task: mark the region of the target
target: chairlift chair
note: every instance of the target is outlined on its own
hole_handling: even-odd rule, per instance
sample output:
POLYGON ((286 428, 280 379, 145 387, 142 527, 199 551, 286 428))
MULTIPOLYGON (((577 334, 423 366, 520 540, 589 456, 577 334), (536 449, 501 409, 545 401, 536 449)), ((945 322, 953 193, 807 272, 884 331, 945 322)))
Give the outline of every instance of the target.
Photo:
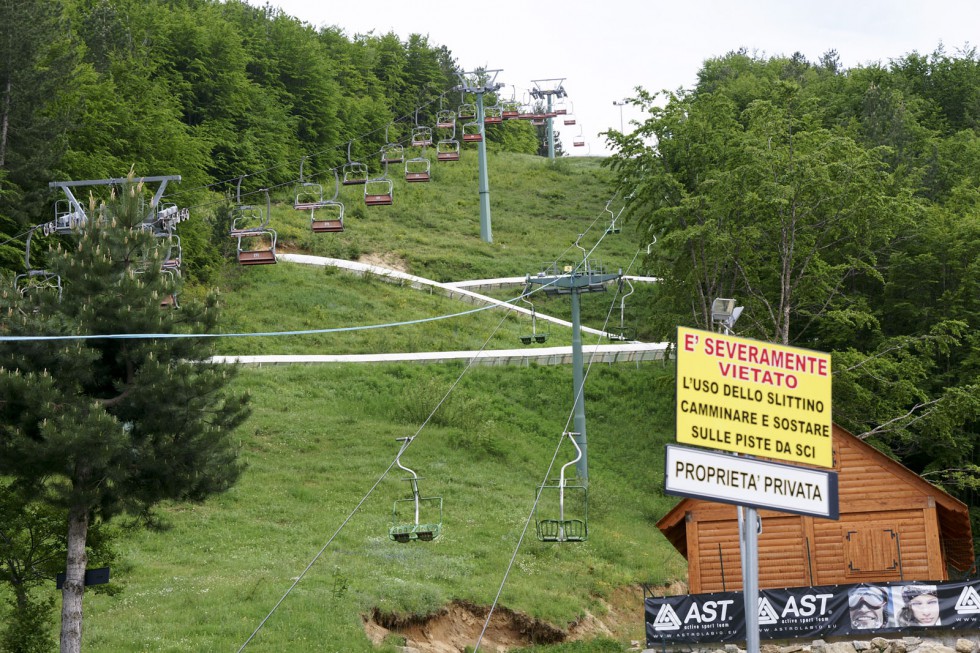
MULTIPOLYGON (((160 302, 160 308, 173 308, 175 309, 180 308, 178 301, 176 292, 172 292, 164 295, 160 302)), ((173 280, 176 276, 174 270, 166 269, 162 273, 169 275, 173 280)))
POLYGON ((386 128, 385 139, 386 143, 381 150, 381 161, 382 165, 393 164, 401 164, 404 160, 404 146, 398 142, 392 141, 389 137, 390 124, 386 128))
POLYGON ((344 216, 345 208, 343 203, 338 200, 340 187, 339 174, 336 168, 334 168, 335 186, 335 192, 332 198, 323 200, 318 204, 310 208, 310 221, 312 233, 334 233, 344 231, 344 216))
POLYGON ((430 178, 431 164, 429 159, 424 156, 419 156, 405 161, 405 178, 407 182, 429 182, 430 178))
POLYGON ((237 259, 240 265, 260 265, 277 263, 276 249, 277 233, 272 229, 245 235, 239 235, 237 241, 237 259), (251 249, 246 245, 252 245, 251 249))
POLYGON ((437 161, 443 162, 456 161, 460 161, 460 142, 454 139, 445 139, 437 142, 436 147, 436 153, 437 161))
POLYGON ((619 212, 614 214, 612 210, 608 208, 612 200, 609 200, 606 204, 605 210, 610 214, 610 222, 605 232, 606 234, 611 235, 619 234, 621 232, 621 228, 617 223, 618 219, 625 207, 621 208, 619 212))
POLYGON ((33 269, 21 274, 16 275, 14 281, 14 289, 23 297, 34 296, 38 296, 43 293, 54 291, 59 302, 62 296, 62 286, 60 276, 48 270, 38 269, 33 269))
POLYGON ((398 143, 388 143, 382 147, 381 154, 381 161, 383 165, 392 164, 401 164, 404 160, 404 146, 398 143))
POLYGON ((439 129, 455 129, 456 119, 456 113, 452 110, 446 109, 437 111, 436 126, 439 129))
POLYGON ((55 216, 53 221, 46 223, 42 226, 42 234, 47 235, 55 233, 65 235, 71 234, 76 229, 84 224, 88 218, 83 208, 77 207, 73 208, 73 204, 67 199, 55 201, 54 212, 55 216))
POLYGON ((458 119, 463 120, 473 120, 476 116, 476 109, 474 104, 470 103, 461 103, 456 111, 458 119))
POLYGON ((411 138, 411 145, 415 147, 427 147, 432 145, 433 141, 432 131, 431 127, 425 126, 417 126, 413 128, 411 138))
POLYGON ((501 115, 504 120, 517 119, 519 116, 521 103, 516 100, 516 87, 511 84, 513 91, 510 99, 504 100, 500 103, 502 108, 501 115))
POLYGON ((462 139, 464 143, 478 143, 482 141, 483 137, 479 123, 475 122, 464 123, 462 130, 462 139))
POLYGON ((25 272, 14 277, 14 289, 24 297, 31 295, 37 296, 45 292, 56 291, 58 302, 62 296, 62 286, 60 276, 50 271, 42 269, 32 269, 30 260, 31 241, 35 231, 39 229, 43 229, 44 225, 38 225, 30 229, 27 236, 25 248, 25 272))
POLYGON ((626 298, 633 294, 634 288, 631 282, 623 276, 620 280, 620 292, 622 293, 624 283, 629 287, 629 292, 621 295, 620 302, 620 325, 607 328, 607 333, 609 340, 622 341, 633 341, 636 337, 636 328, 631 326, 627 326, 625 322, 625 310, 626 298))
POLYGON ((526 286, 520 298, 524 302, 530 306, 530 316, 528 321, 530 324, 530 334, 525 330, 520 333, 519 337, 522 344, 527 345, 534 343, 541 344, 547 341, 549 335, 547 331, 537 330, 537 320, 535 307, 533 303, 525 297, 530 287, 526 286))
POLYGON ((163 257, 161 263, 161 270, 179 274, 182 262, 182 251, 180 239, 177 235, 167 232, 155 234, 155 238, 165 239, 165 248, 163 257))
POLYGON ((534 510, 537 536, 540 541, 549 542, 580 542, 588 539, 588 525, 587 520, 588 504, 587 489, 584 484, 571 484, 566 477, 566 469, 577 462, 582 456, 581 449, 574 438, 576 433, 567 432, 562 435, 568 437, 577 451, 576 458, 562 466, 558 480, 544 483, 538 489, 538 495, 534 510), (545 519, 538 515, 551 515, 545 519))
POLYGON ((411 474, 406 480, 410 483, 411 497, 394 501, 392 512, 392 521, 389 530, 389 538, 397 542, 404 543, 412 541, 432 541, 441 534, 443 502, 441 497, 421 497, 418 485, 420 478, 414 471, 402 465, 400 458, 415 437, 405 437, 395 439, 402 443, 395 461, 399 468, 411 474))
POLYGON ((338 233, 344 231, 344 204, 334 201, 329 201, 321 205, 310 209, 310 217, 311 231, 314 233, 338 233))
POLYGON ((343 174, 342 179, 343 185, 356 185, 363 184, 367 181, 369 174, 367 165, 363 163, 351 160, 351 149, 352 141, 349 141, 347 151, 348 161, 342 167, 343 174))
POLYGON ((382 176, 377 178, 365 180, 364 189, 364 198, 366 206, 384 206, 393 204, 393 182, 387 177, 387 166, 382 176))
POLYGON ((323 189, 321 184, 312 182, 305 181, 303 169, 305 163, 306 157, 301 158, 299 184, 296 189, 294 200, 294 209, 299 210, 310 210, 323 201, 323 189))
POLYGON ((484 123, 488 125, 493 124, 498 124, 502 123, 503 117, 503 110, 502 105, 496 103, 495 105, 487 106, 484 112, 484 123))
POLYGON ((240 265, 252 265, 275 264, 277 260, 275 248, 277 239, 276 231, 268 227, 271 214, 271 200, 267 189, 262 189, 266 199, 266 205, 264 213, 258 206, 240 204, 240 178, 238 184, 237 197, 238 203, 235 208, 231 225, 230 236, 237 239, 237 259, 240 265))

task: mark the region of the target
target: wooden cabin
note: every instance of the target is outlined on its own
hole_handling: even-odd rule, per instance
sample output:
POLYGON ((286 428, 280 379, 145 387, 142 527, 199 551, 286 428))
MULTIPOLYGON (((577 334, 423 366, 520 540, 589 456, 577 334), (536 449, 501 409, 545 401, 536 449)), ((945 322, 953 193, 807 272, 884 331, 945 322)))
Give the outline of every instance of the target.
MULTIPOLYGON (((834 424, 832 448, 839 493, 839 520, 762 510, 758 510, 763 526, 758 540, 760 589, 910 580, 949 581, 949 569, 967 571, 975 564, 970 520, 967 506, 838 426, 834 424)), ((740 555, 736 506, 686 497, 656 524, 672 544, 688 561, 689 593, 742 590, 740 555)))

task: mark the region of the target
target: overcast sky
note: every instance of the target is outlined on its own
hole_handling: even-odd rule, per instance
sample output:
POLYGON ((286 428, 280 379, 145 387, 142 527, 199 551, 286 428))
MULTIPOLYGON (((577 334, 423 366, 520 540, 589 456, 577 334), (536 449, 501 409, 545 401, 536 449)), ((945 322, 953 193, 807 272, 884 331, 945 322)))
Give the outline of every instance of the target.
MULTIPOLYGON (((577 121, 574 128, 556 124, 569 154, 608 155, 601 132, 641 118, 635 108, 614 106, 640 86, 651 91, 692 87, 703 61, 743 47, 762 55, 790 55, 798 51, 812 62, 833 48, 845 67, 887 62, 914 51, 928 55, 942 44, 951 55, 977 44, 980 25, 980 1, 976 0, 616 0, 556 0, 536 3, 525 0, 369 0, 360 2, 316 0, 269 0, 270 4, 316 27, 337 26, 349 36, 373 31, 378 36, 392 31, 404 39, 414 33, 428 36, 430 45, 445 45, 465 72, 480 67, 500 70, 496 81, 515 87, 518 100, 535 80, 561 79, 577 121), (571 139, 579 140, 579 129, 587 147, 573 148, 571 139)), ((249 0, 252 4, 263 5, 265 0, 249 0)))

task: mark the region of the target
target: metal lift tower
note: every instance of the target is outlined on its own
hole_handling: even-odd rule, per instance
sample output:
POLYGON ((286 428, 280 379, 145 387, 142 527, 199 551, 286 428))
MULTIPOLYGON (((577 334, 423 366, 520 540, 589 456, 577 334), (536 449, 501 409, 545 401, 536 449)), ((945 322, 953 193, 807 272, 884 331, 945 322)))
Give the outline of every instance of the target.
POLYGON ((525 283, 541 285, 545 293, 560 295, 569 294, 571 298, 572 333, 574 402, 573 413, 574 433, 571 434, 581 452, 581 456, 576 464, 577 473, 580 481, 586 486, 588 479, 588 465, 584 394, 584 371, 581 332, 579 294, 585 292, 605 292, 607 283, 621 278, 622 274, 621 270, 614 274, 607 274, 602 271, 601 266, 594 267, 586 257, 581 267, 566 266, 560 274, 557 269, 539 273, 535 276, 528 275, 525 283))
POLYGON ((494 92, 502 88, 503 84, 494 82, 500 70, 477 70, 479 71, 457 73, 461 83, 457 90, 467 93, 473 93, 476 97, 477 114, 476 118, 480 131, 480 139, 478 143, 479 185, 481 224, 481 238, 484 242, 492 243, 492 233, 489 200, 489 186, 487 169, 483 95, 487 92, 494 92))
POLYGON ((538 99, 546 98, 546 130, 548 145, 548 155, 550 160, 554 160, 555 156, 554 134, 553 127, 553 119, 556 114, 553 108, 553 97, 562 98, 568 96, 563 87, 564 78, 551 79, 533 80, 534 88, 530 90, 530 94, 533 98, 538 99))

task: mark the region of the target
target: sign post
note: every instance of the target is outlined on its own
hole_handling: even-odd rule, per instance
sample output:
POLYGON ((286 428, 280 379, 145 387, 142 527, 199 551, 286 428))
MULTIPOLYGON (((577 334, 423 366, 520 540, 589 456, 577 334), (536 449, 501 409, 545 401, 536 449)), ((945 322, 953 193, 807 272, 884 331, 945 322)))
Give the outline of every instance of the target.
MULTIPOLYGON (((676 438, 678 442, 735 453, 832 468, 831 366, 829 354, 735 337, 729 335, 678 327, 676 438)), ((747 653, 759 653, 758 531, 761 525, 755 506, 737 501, 745 610, 747 653)), ((834 483, 834 508, 836 512, 836 477, 834 483)))

